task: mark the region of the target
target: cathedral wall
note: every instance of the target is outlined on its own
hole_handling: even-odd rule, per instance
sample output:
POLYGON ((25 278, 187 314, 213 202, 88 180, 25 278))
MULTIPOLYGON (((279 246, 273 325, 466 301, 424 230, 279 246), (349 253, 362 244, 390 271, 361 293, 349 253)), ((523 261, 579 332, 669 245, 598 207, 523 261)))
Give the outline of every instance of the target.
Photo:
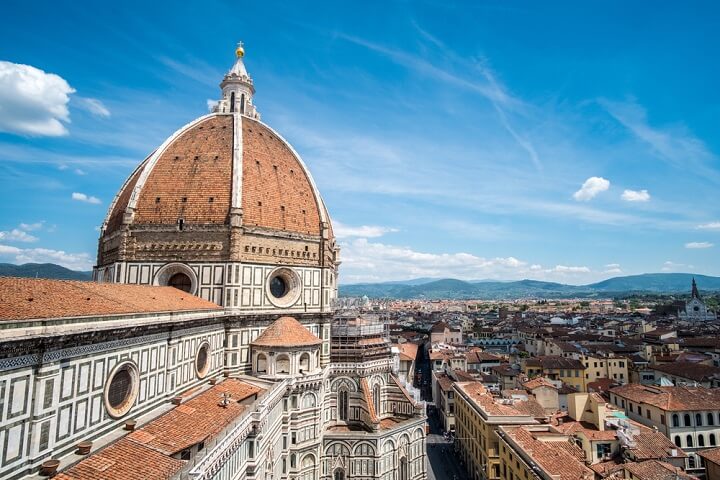
POLYGON ((97 269, 94 274, 96 281, 145 285, 160 285, 158 274, 166 265, 186 265, 194 276, 195 294, 200 297, 239 312, 286 314, 290 315, 309 312, 329 312, 333 301, 337 296, 337 287, 334 283, 334 270, 327 268, 296 267, 261 264, 235 263, 221 263, 165 262, 161 263, 143 262, 120 262, 97 269), (268 291, 268 283, 271 276, 279 268, 288 269, 297 275, 297 300, 290 306, 280 305, 272 299, 268 291))
POLYGON ((187 389, 222 371, 224 351, 224 329, 221 322, 200 327, 177 328, 172 331, 142 333, 128 338, 114 339, 110 332, 92 337, 83 343, 59 350, 45 351, 19 351, 17 356, 0 359, 0 442, 1 458, 0 477, 9 479, 22 474, 50 456, 56 458, 75 450, 78 442, 95 438, 122 427, 124 422, 160 406, 179 392, 187 389), (133 398, 127 412, 121 414, 108 405, 109 384, 121 369, 128 371, 132 380, 133 398), (198 372, 198 354, 201 348, 207 355, 206 367, 198 372))

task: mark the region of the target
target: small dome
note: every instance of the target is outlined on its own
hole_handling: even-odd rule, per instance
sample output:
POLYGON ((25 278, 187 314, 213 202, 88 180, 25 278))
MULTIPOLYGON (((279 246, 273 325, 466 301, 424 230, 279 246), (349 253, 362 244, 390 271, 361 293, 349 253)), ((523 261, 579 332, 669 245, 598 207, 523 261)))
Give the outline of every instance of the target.
POLYGON ((294 318, 287 316, 279 318, 266 329, 255 340, 251 342, 251 346, 270 347, 294 347, 320 345, 322 341, 294 318))

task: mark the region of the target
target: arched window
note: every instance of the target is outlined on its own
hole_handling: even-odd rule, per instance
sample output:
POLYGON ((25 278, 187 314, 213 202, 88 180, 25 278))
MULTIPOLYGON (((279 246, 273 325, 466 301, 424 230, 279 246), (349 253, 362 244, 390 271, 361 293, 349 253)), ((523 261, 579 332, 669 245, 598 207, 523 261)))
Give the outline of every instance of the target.
POLYGON ((691 417, 689 414, 685 414, 683 418, 684 420, 684 426, 689 427, 687 426, 691 426, 691 417))
POLYGON ((407 480, 409 479, 408 474, 408 468, 407 459, 408 458, 404 457, 400 459, 399 478, 399 480, 407 480))
POLYGON ((713 413, 707 413, 707 425, 714 425, 714 417, 713 413))
POLYGON ((681 447, 681 439, 679 435, 676 435, 674 438, 674 442, 676 446, 681 447))
POLYGON ((688 459, 688 468, 690 469, 694 469, 695 467, 695 460, 694 456, 690 456, 688 459))
POLYGON ((677 414, 673 414, 672 419, 672 423, 673 427, 678 427, 680 426, 679 415, 677 414))
POLYGON ((691 435, 687 435, 686 438, 686 443, 687 447, 693 448, 693 439, 691 435))
POLYGON ((344 388, 338 391, 338 417, 340 420, 347 421, 349 416, 348 413, 348 391, 344 388))
POLYGON ((231 92, 230 103, 230 112, 234 112, 235 110, 235 92, 231 92))
POLYGON ((699 434, 698 437, 698 447, 704 447, 705 445, 705 440, 703 435, 701 434, 699 434))
POLYGON ((711 433, 709 436, 709 442, 710 446, 715 446, 716 444, 716 437, 714 433, 711 433))
POLYGON ((243 114, 245 114, 245 95, 241 93, 240 113, 243 114))
POLYGON ((696 426, 702 426, 702 416, 700 413, 696 413, 695 416, 695 420, 696 426))
POLYGON ((280 355, 276 360, 276 373, 281 374, 290 374, 290 361, 288 355, 280 355))
POLYGON ((310 356, 308 352, 301 354, 300 359, 299 366, 301 374, 302 373, 306 373, 310 371, 310 356))
POLYGON ((373 400, 375 412, 375 414, 379 416, 381 414, 380 407, 380 386, 379 384, 375 384, 373 388, 373 400))
POLYGON ((336 469, 334 475, 333 480, 346 480, 346 478, 345 473, 343 469, 336 469))
POLYGON ((267 371, 267 359, 265 355, 263 354, 258 354, 256 362, 256 369, 257 373, 266 373, 267 371))

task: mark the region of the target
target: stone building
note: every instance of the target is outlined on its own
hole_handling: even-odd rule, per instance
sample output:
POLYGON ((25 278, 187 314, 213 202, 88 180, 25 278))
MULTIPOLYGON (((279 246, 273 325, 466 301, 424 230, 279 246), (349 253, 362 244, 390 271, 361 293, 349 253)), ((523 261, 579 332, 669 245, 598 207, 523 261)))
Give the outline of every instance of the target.
POLYGON ((390 344, 383 326, 371 320, 332 317, 339 259, 329 215, 307 168, 290 144, 262 122, 254 103, 254 85, 244 66, 242 45, 236 51, 236 62, 221 82, 222 96, 211 113, 187 124, 149 155, 127 179, 112 203, 102 228, 93 283, 24 279, 0 279, 0 450, 0 478, 14 479, 36 474, 41 467, 58 469, 60 480, 155 478, 341 480, 350 479, 425 480, 425 420, 422 405, 410 395, 396 375, 390 344))
POLYGON ((694 322, 712 321, 717 319, 716 313, 708 309, 706 305, 702 300, 699 293, 695 279, 693 277, 691 292, 691 299, 686 303, 684 308, 678 311, 678 319, 694 322))

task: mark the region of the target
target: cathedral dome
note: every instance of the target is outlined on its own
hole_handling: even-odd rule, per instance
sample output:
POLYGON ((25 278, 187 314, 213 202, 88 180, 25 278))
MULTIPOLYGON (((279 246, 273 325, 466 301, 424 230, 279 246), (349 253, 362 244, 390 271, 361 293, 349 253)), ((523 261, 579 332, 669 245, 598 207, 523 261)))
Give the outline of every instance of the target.
MULTIPOLYGON (((191 265, 198 262, 250 262, 272 266, 335 267, 337 252, 328 213, 307 167, 292 146, 274 130, 261 121, 253 101, 255 88, 243 62, 245 52, 241 44, 236 51, 236 61, 220 83, 222 95, 210 113, 192 121, 174 133, 143 161, 127 179, 114 199, 103 224, 98 250, 97 277, 100 281, 125 281, 175 285, 192 292, 198 292, 198 276, 207 276, 191 265), (152 263, 151 268, 144 277, 139 264, 137 273, 121 269, 118 264, 128 262, 152 263), (171 277, 182 272, 182 278, 176 282, 171 277)), ((220 275, 212 266, 210 276, 220 275)), ((222 282, 211 279, 212 286, 222 282)))
POLYGON ((288 143, 273 130, 258 120, 240 114, 218 112, 198 118, 173 134, 135 170, 123 186, 112 205, 104 224, 104 236, 111 236, 125 225, 129 226, 180 225, 184 228, 192 226, 230 225, 232 213, 238 214, 243 226, 315 236, 321 236, 323 224, 328 224, 329 220, 321 198, 309 172, 299 156, 288 143))

